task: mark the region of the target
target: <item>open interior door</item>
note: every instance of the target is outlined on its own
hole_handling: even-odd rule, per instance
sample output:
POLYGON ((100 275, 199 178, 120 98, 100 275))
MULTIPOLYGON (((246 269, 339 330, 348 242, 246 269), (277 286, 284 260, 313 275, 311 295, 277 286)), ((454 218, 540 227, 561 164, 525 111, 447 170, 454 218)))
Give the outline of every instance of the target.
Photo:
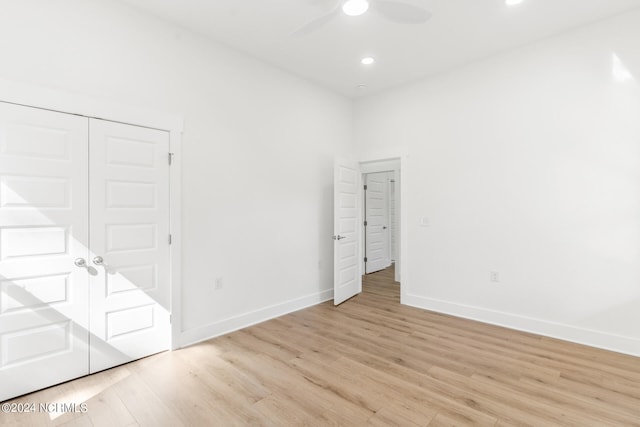
POLYGON ((390 266, 389 247, 389 230, 387 224, 389 223, 388 200, 388 182, 389 180, 387 171, 379 173, 372 173, 365 175, 366 181, 365 192, 365 273, 368 274, 382 270, 390 266))
POLYGON ((362 291, 362 284, 359 258, 360 250, 360 220, 361 215, 359 203, 360 185, 360 169, 358 163, 337 159, 334 166, 334 296, 334 304, 338 305, 362 291))

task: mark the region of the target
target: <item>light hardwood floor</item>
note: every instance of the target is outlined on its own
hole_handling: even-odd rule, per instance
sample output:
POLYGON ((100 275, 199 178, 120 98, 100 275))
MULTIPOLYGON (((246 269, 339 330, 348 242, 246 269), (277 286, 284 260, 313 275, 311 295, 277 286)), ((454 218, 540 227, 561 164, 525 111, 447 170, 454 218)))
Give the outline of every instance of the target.
POLYGON ((59 403, 86 402, 89 412, 73 414, 0 414, 0 425, 157 426, 237 426, 252 425, 289 426, 309 425, 438 426, 474 425, 485 426, 640 426, 640 359, 399 305, 399 285, 392 280, 394 272, 390 269, 366 276, 363 293, 336 308, 329 302, 171 353, 165 353, 19 398, 13 402, 59 403))

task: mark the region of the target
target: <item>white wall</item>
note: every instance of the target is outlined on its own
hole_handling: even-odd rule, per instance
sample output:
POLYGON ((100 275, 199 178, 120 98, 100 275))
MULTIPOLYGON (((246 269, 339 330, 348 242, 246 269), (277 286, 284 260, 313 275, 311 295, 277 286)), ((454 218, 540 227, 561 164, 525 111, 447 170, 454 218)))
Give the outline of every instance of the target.
POLYGON ((112 1, 62 0, 0 0, 0 78, 113 101, 123 105, 179 114, 185 121, 182 162, 183 172, 183 342, 190 342, 332 297, 332 168, 334 155, 345 155, 352 143, 352 102, 272 67, 112 1), (222 276, 224 289, 214 291, 214 279, 222 276))
POLYGON ((403 187, 407 198, 408 254, 403 254, 407 275, 403 280, 404 303, 640 355, 640 156, 640 10, 453 70, 447 73, 355 102, 356 143, 361 156, 399 146, 407 152, 403 187), (499 283, 489 282, 490 271, 499 271, 499 283), (430 227, 419 227, 419 218, 428 217, 430 227))

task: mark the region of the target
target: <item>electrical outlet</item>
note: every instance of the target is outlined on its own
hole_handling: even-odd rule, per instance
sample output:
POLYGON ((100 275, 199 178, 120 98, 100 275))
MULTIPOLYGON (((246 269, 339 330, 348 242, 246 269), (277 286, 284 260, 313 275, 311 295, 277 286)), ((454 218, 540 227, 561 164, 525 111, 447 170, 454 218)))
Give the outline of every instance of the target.
POLYGON ((223 278, 221 277, 219 277, 215 279, 214 284, 214 290, 221 290, 223 287, 223 278))
POLYGON ((491 271, 489 275, 490 281, 494 283, 498 283, 500 281, 499 278, 499 273, 496 271, 491 271))

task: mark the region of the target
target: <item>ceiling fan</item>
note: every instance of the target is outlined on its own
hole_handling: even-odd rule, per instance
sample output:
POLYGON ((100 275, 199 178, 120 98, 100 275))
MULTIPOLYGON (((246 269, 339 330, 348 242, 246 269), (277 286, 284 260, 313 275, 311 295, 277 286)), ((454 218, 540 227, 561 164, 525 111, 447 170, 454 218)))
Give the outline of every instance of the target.
POLYGON ((427 21, 431 17, 431 13, 427 10, 419 6, 400 1, 392 0, 338 0, 332 10, 326 14, 314 19, 293 33, 292 36, 304 36, 317 30, 339 15, 342 11, 345 15, 352 16, 358 16, 366 13, 370 10, 374 11, 395 22, 406 24, 421 24, 427 21))

